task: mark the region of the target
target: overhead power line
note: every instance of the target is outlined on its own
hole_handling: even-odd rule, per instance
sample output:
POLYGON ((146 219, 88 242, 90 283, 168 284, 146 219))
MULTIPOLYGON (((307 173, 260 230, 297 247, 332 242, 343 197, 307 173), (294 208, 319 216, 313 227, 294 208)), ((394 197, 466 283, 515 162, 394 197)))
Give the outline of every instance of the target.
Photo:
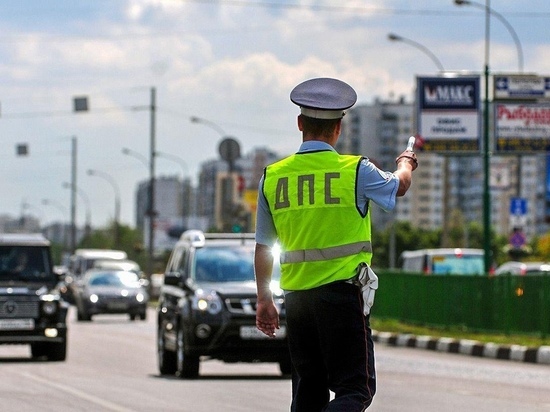
MULTIPOLYGON (((432 10, 407 8, 407 9, 362 6, 330 5, 326 4, 303 4, 288 2, 276 1, 228 0, 176 0, 187 3, 195 3, 204 4, 237 6, 242 7, 258 7, 276 9, 305 9, 309 10, 349 12, 355 13, 360 12, 367 12, 371 14, 376 14, 403 15, 407 14, 412 15, 449 15, 472 14, 474 13, 466 13, 451 9, 445 10, 432 10)), ((550 12, 532 11, 534 12, 522 11, 520 12, 506 12, 506 16, 525 17, 531 18, 535 17, 539 18, 543 17, 546 18, 550 17, 550 12)))

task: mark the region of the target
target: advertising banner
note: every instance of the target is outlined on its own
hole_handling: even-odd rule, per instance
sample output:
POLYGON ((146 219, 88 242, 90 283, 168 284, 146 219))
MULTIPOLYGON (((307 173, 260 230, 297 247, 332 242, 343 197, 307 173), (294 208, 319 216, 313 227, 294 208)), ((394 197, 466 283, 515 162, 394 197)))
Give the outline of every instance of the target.
POLYGON ((479 151, 481 146, 480 80, 478 76, 462 76, 458 77, 417 77, 417 118, 418 132, 420 139, 419 150, 448 153, 479 151))
POLYGON ((550 151, 550 103, 495 103, 494 107, 496 150, 502 152, 533 152, 550 151))

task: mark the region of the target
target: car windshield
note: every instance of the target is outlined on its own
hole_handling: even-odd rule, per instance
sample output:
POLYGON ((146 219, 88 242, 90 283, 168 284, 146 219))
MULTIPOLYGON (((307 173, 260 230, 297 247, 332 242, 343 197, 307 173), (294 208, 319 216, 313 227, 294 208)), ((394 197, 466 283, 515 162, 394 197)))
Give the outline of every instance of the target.
POLYGON ((452 255, 438 255, 432 257, 432 274, 450 274, 467 275, 484 274, 484 260, 482 255, 464 255, 460 256, 452 255))
POLYGON ((94 263, 94 268, 101 269, 117 270, 126 271, 130 271, 139 274, 140 270, 139 265, 135 262, 131 261, 117 260, 114 259, 110 260, 99 260, 94 263))
POLYGON ((219 282, 248 281, 254 281, 253 257, 254 251, 253 247, 244 247, 240 245, 234 246, 206 247, 196 250, 194 262, 194 272, 196 281, 219 282))
POLYGON ((139 281, 138 277, 135 273, 131 272, 123 271, 118 271, 116 272, 102 272, 96 273, 90 276, 88 282, 89 286, 99 286, 122 287, 139 287, 139 281))
POLYGON ((48 250, 46 247, 26 246, 0 246, 0 281, 41 282, 56 281, 56 277, 51 268, 48 250))

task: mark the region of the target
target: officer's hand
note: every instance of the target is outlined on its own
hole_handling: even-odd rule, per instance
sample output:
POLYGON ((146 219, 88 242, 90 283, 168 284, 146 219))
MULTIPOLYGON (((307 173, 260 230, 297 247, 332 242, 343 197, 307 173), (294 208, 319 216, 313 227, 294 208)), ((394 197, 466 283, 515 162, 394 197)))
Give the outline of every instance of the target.
POLYGON ((413 152, 408 150, 404 150, 396 159, 396 164, 399 164, 400 161, 404 159, 408 159, 413 171, 418 167, 418 162, 416 154, 413 152))
POLYGON ((256 325, 258 329, 270 338, 274 338, 276 329, 279 329, 279 315, 276 307, 272 299, 268 300, 261 300, 259 299, 257 304, 256 317, 256 325))

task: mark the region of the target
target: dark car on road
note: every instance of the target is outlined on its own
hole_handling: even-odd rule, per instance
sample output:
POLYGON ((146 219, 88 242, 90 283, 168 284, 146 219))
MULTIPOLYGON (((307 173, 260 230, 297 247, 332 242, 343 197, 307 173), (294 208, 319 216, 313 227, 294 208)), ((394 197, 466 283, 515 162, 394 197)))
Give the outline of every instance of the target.
POLYGON ((58 287, 61 279, 53 270, 50 248, 50 242, 40 234, 0 234, 0 344, 30 344, 32 358, 46 357, 49 361, 62 361, 66 359, 67 347, 67 332, 66 317, 69 304, 61 299, 58 287))
POLYGON ((90 321, 93 315, 104 314, 128 314, 131 320, 140 319, 145 321, 147 305, 149 299, 146 286, 134 271, 103 269, 91 269, 85 273, 82 279, 77 281, 74 296, 77 313, 77 321, 90 321))
POLYGON ((253 266, 254 234, 212 234, 199 231, 188 231, 182 234, 172 253, 168 262, 159 299, 157 324, 158 328, 157 343, 159 369, 161 374, 177 375, 182 378, 194 378, 198 376, 201 359, 216 359, 226 362, 277 362, 283 375, 292 372, 286 337, 284 298, 277 281, 273 281, 274 298, 280 312, 281 326, 275 339, 268 338, 255 327, 256 291, 253 266))

